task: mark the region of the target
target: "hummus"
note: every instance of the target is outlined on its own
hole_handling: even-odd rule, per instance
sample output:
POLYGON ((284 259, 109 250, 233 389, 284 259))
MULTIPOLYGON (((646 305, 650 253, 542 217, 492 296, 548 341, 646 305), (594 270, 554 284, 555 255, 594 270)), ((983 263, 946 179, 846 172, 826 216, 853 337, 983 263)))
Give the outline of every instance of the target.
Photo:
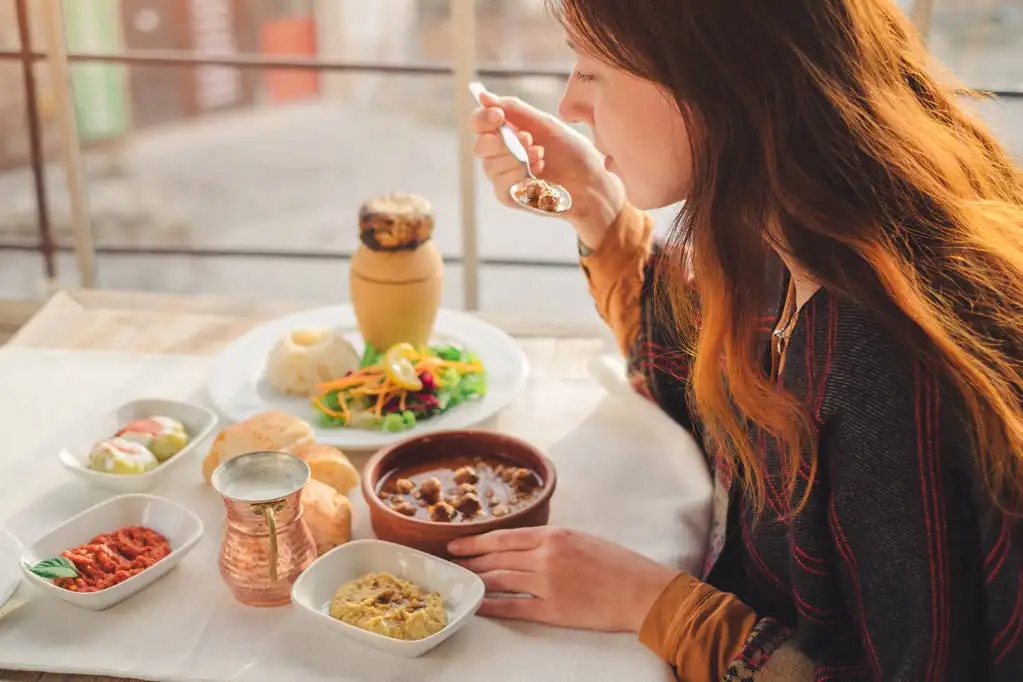
POLYGON ((334 594, 330 604, 329 613, 331 617, 367 631, 400 640, 420 640, 438 632, 447 625, 447 615, 442 596, 435 592, 427 593, 421 588, 406 580, 384 573, 366 574, 341 586, 334 594))

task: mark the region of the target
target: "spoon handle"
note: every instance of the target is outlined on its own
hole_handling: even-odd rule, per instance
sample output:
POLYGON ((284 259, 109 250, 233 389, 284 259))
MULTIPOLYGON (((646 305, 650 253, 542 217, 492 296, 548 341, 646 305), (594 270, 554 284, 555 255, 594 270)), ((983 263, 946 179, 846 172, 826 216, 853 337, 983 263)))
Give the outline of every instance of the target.
MULTIPOLYGON (((500 126, 499 132, 503 142, 509 151, 524 168, 529 175, 533 175, 530 166, 527 151, 514 130, 507 123, 500 126)), ((471 92, 480 106, 485 106, 481 99, 481 95, 487 92, 484 86, 478 80, 470 83, 469 88, 471 92)))

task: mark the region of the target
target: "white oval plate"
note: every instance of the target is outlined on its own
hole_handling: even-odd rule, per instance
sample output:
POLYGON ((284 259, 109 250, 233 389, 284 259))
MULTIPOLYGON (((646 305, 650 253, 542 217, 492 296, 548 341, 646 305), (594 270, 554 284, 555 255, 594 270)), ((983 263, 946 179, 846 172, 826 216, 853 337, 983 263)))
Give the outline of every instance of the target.
POLYGON ((452 343, 479 354, 487 373, 487 393, 482 398, 464 403, 441 415, 420 422, 411 430, 395 433, 364 429, 326 428, 319 425, 316 412, 307 399, 285 395, 274 390, 266 383, 265 372, 267 356, 281 337, 295 329, 323 327, 341 330, 361 353, 363 348, 352 305, 344 304, 299 313, 280 318, 252 330, 225 349, 215 360, 210 376, 209 391, 214 406, 227 418, 236 422, 270 410, 282 410, 307 421, 313 426, 318 442, 355 449, 376 449, 417 433, 472 427, 490 418, 508 406, 524 388, 529 369, 525 354, 508 334, 473 316, 449 310, 439 310, 431 342, 438 344, 452 343))
POLYGON ((59 461, 66 470, 93 486, 121 493, 140 493, 150 490, 182 462, 190 458, 212 433, 217 425, 217 416, 211 411, 200 406, 173 400, 153 398, 132 401, 97 417, 89 416, 69 431, 59 455, 59 461), (95 444, 100 441, 113 436, 119 429, 132 422, 157 415, 166 416, 181 422, 185 427, 190 439, 186 447, 169 459, 152 470, 141 474, 121 475, 93 470, 89 465, 89 455, 95 444))
POLYGON ((21 569, 25 578, 48 595, 85 609, 99 611, 109 608, 151 585, 173 568, 196 546, 204 532, 203 523, 197 515, 180 504, 164 498, 145 494, 126 494, 107 499, 69 519, 23 549, 21 556, 21 569), (56 586, 50 581, 33 574, 28 568, 43 560, 57 556, 68 549, 89 541, 100 534, 135 525, 149 527, 164 535, 170 544, 172 550, 165 558, 122 582, 96 592, 86 593, 73 592, 56 586))

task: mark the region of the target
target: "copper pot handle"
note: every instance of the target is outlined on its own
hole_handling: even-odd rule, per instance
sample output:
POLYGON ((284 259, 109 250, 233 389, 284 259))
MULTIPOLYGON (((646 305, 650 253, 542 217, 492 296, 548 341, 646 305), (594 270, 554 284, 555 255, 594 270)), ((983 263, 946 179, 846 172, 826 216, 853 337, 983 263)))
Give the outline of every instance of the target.
POLYGON ((268 504, 258 505, 258 510, 263 517, 269 529, 270 555, 270 580, 275 583, 278 579, 278 543, 276 523, 276 512, 284 506, 282 505, 276 509, 273 503, 268 504))

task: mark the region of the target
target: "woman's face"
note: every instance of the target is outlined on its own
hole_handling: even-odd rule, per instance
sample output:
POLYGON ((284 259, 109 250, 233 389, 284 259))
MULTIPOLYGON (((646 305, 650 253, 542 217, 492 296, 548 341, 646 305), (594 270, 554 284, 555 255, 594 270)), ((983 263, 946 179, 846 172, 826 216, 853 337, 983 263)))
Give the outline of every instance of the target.
POLYGON ((660 208, 685 199, 689 189, 692 170, 690 145, 686 126, 677 105, 659 86, 587 55, 573 47, 577 55, 575 69, 559 104, 559 116, 572 123, 582 123, 590 128, 597 149, 606 156, 606 168, 621 178, 631 203, 642 209, 660 208))

